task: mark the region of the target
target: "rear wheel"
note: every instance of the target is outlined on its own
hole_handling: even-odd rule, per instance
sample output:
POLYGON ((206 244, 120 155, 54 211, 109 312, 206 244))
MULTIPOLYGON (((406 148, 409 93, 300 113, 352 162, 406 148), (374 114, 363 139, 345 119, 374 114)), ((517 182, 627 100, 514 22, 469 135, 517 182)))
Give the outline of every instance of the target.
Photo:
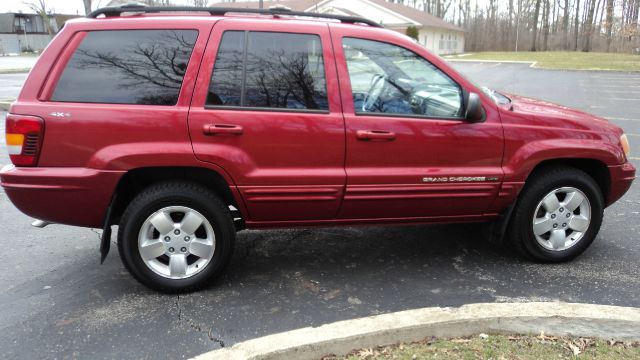
POLYGON ((185 182, 168 182, 151 186, 138 194, 127 208, 122 218, 118 234, 118 246, 121 258, 126 267, 135 278, 146 286, 162 292, 179 292, 196 290, 206 285, 223 271, 231 256, 235 235, 235 231, 228 207, 211 191, 197 184, 185 182))
POLYGON ((553 167, 540 170, 529 179, 518 201, 509 226, 508 234, 516 249, 524 256, 534 260, 548 262, 559 262, 571 260, 585 251, 595 238, 602 222, 604 203, 602 192, 595 181, 587 173, 573 168, 553 167))

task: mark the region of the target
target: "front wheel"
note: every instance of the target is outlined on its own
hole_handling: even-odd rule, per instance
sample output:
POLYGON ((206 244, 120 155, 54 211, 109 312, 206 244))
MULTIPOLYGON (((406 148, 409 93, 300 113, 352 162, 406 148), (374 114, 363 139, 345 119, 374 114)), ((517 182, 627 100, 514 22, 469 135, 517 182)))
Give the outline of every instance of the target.
POLYGON ((166 182, 149 187, 136 196, 127 208, 121 220, 118 235, 118 245, 120 256, 125 266, 134 277, 144 285, 162 292, 180 292, 196 290, 206 285, 223 271, 231 256, 235 235, 234 227, 228 207, 212 192, 201 185, 185 182, 166 182))
POLYGON ((602 193, 596 182, 586 173, 578 169, 562 167, 551 167, 537 172, 528 180, 516 205, 509 227, 508 234, 515 248, 524 256, 534 260, 546 262, 559 262, 571 260, 585 251, 595 238, 600 228, 603 216, 604 202, 602 193))

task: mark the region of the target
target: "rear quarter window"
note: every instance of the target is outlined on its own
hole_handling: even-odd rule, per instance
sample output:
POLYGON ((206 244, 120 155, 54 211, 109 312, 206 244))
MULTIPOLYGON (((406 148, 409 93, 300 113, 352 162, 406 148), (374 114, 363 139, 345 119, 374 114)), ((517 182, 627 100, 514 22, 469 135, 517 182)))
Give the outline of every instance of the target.
POLYGON ((184 75, 198 34, 197 30, 115 30, 113 31, 93 31, 88 33, 74 53, 58 82, 51 99, 52 101, 67 102, 160 105, 176 105, 184 75))

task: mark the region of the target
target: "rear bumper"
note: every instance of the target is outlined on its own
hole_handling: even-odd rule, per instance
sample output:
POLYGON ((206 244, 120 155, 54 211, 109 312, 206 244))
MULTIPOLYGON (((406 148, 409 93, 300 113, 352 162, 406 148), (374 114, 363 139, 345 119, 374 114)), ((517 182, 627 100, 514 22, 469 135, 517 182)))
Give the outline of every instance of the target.
POLYGON ((606 201, 608 206, 612 204, 618 200, 627 192, 635 178, 636 170, 633 164, 629 163, 625 163, 621 165, 609 166, 609 171, 611 179, 610 188, 606 201))
POLYGON ((120 171, 104 171, 86 168, 48 168, 38 167, 28 168, 9 165, 0 170, 0 183, 13 204, 24 213, 35 218, 52 222, 71 225, 89 227, 102 227, 105 214, 118 181, 124 172, 120 171))

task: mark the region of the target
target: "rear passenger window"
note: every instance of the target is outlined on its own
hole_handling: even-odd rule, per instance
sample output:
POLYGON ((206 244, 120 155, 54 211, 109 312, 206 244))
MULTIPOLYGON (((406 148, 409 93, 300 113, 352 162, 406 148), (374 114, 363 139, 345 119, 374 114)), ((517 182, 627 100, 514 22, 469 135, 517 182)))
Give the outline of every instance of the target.
POLYGON ((245 33, 240 31, 229 31, 224 33, 218 52, 214 68, 212 81, 210 85, 207 103, 213 105, 240 106, 243 79, 244 55, 244 41, 245 33))
POLYGON ((323 56, 320 37, 316 35, 267 32, 254 32, 226 31, 222 38, 215 64, 208 94, 207 105, 218 106, 230 106, 256 108, 270 108, 327 111, 328 106, 323 56))
POLYGON ((118 30, 116 31, 93 31, 88 33, 71 58, 58 82, 51 100, 64 102, 165 105, 176 105, 184 75, 198 34, 197 30, 118 30))

